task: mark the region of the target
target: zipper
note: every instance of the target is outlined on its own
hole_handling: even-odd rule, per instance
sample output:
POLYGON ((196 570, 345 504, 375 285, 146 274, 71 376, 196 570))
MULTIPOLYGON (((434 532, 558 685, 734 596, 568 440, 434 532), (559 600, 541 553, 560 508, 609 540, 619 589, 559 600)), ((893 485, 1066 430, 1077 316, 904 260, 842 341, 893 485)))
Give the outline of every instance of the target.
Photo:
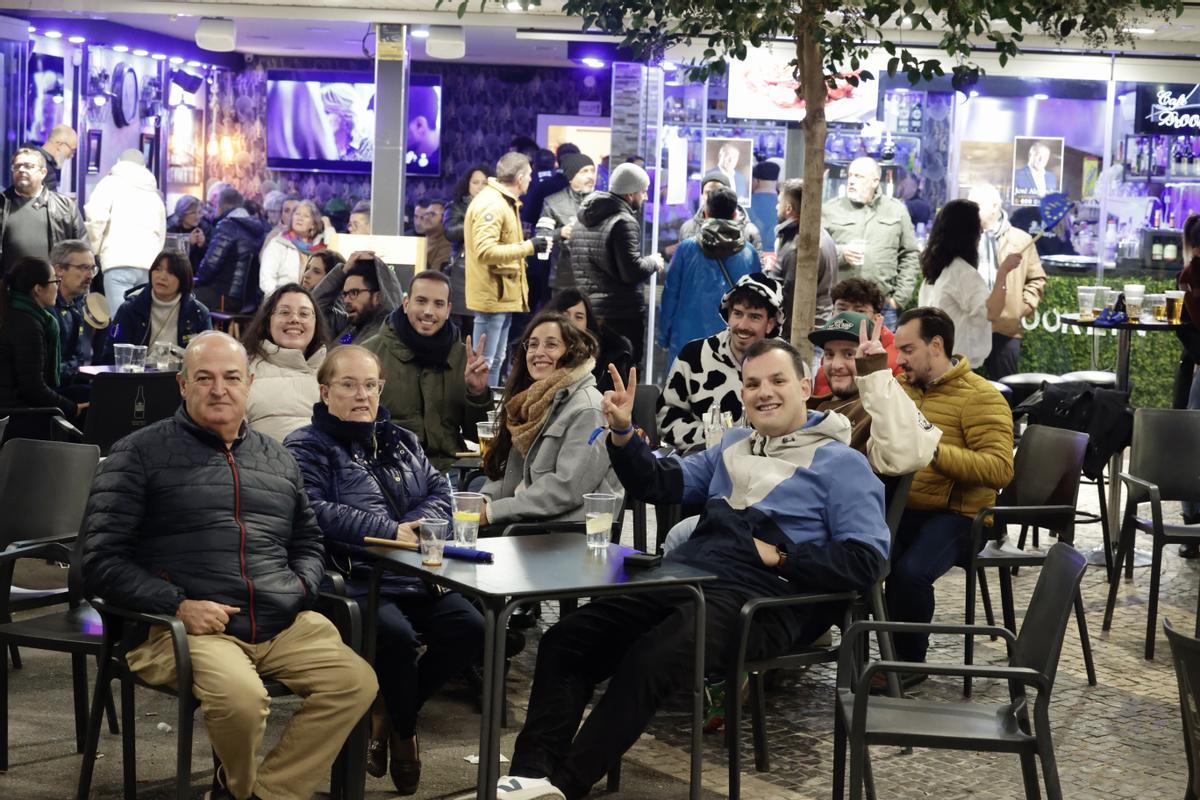
POLYGON ((240 533, 240 546, 239 550, 241 574, 247 586, 249 598, 249 611, 251 632, 250 641, 257 642, 256 631, 256 620, 254 606, 254 585, 247 572, 245 547, 246 543, 246 530, 241 516, 240 495, 240 482, 236 462, 230 449, 226 446, 224 453, 233 475, 235 494, 235 503, 234 514, 240 533))

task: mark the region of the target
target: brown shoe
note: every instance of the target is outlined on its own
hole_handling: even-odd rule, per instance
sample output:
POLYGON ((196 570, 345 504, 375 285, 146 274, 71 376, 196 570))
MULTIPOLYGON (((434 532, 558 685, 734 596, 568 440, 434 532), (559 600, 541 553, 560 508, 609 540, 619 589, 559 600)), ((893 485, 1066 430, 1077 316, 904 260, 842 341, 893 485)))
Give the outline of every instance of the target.
POLYGON ((405 738, 392 734, 390 738, 390 775, 397 792, 402 795, 413 795, 417 790, 420 778, 421 764, 419 758, 417 737, 405 738))
POLYGON ((372 739, 368 745, 366 757, 366 772, 375 777, 382 777, 387 773, 388 761, 388 744, 386 739, 372 739))

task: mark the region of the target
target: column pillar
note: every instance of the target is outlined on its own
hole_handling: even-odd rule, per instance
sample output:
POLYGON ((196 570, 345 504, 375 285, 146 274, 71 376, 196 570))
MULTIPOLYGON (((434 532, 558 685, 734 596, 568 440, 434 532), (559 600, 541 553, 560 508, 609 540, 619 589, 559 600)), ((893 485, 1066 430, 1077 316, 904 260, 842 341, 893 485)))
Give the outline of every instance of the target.
POLYGON ((375 63, 375 118, 371 197, 372 209, 372 233, 378 235, 399 235, 403 233, 403 221, 409 80, 409 54, 407 46, 408 25, 380 24, 377 28, 377 45, 375 63))

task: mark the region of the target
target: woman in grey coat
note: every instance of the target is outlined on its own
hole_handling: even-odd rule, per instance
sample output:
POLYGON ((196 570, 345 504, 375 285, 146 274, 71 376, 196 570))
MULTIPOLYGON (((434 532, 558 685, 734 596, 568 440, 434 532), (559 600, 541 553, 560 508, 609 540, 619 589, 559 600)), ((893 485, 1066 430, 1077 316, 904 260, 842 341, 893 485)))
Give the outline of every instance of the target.
POLYGON ((584 520, 583 495, 599 491, 623 495, 603 446, 588 443, 593 431, 605 424, 600 409, 601 398, 592 374, 598 345, 590 333, 571 324, 567 317, 557 311, 543 311, 534 317, 523 334, 512 359, 512 369, 502 401, 497 434, 482 463, 489 480, 481 490, 488 499, 480 524, 502 525, 519 521, 584 520))

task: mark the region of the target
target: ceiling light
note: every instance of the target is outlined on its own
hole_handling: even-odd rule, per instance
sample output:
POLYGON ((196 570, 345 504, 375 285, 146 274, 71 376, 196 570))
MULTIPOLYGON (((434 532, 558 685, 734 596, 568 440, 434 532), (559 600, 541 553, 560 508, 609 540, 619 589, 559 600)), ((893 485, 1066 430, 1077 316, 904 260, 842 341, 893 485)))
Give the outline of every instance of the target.
POLYGON ((580 60, 583 65, 593 69, 604 69, 608 64, 602 59, 588 56, 581 59, 580 60))
POLYGON ((1153 35, 1156 33, 1156 29, 1143 27, 1127 27, 1122 29, 1124 33, 1145 36, 1153 35))
POLYGON ((76 35, 68 37, 68 41, 73 44, 82 44, 86 42, 86 38, 82 36, 76 35))
POLYGON ((174 56, 169 58, 169 63, 175 65, 182 64, 184 60, 182 57, 174 56))
POLYGON ((428 29, 423 27, 419 27, 417 28, 413 28, 411 32, 411 36, 415 38, 425 39, 429 37, 430 34, 428 29))
POLYGON ((121 53, 125 53, 129 51, 129 47, 124 45, 115 45, 111 48, 116 52, 121 53))
POLYGON ((1049 100, 1049 95, 1045 93, 1036 93, 1032 95, 1033 99, 1040 101, 1049 100))
POLYGON ((44 35, 48 38, 54 39, 58 39, 62 37, 62 33, 56 30, 47 30, 44 35))
POLYGON ((203 63, 196 60, 191 60, 187 62, 187 66, 194 68, 200 68, 205 67, 203 63))
POLYGON ((26 30, 30 33, 35 33, 37 32, 37 28, 35 26, 31 25, 26 30))
POLYGON ((138 48, 132 51, 134 55, 144 57, 150 54, 146 49, 138 48))
POLYGON ((159 53, 154 53, 152 56, 153 60, 162 61, 167 59, 167 55, 159 53))

